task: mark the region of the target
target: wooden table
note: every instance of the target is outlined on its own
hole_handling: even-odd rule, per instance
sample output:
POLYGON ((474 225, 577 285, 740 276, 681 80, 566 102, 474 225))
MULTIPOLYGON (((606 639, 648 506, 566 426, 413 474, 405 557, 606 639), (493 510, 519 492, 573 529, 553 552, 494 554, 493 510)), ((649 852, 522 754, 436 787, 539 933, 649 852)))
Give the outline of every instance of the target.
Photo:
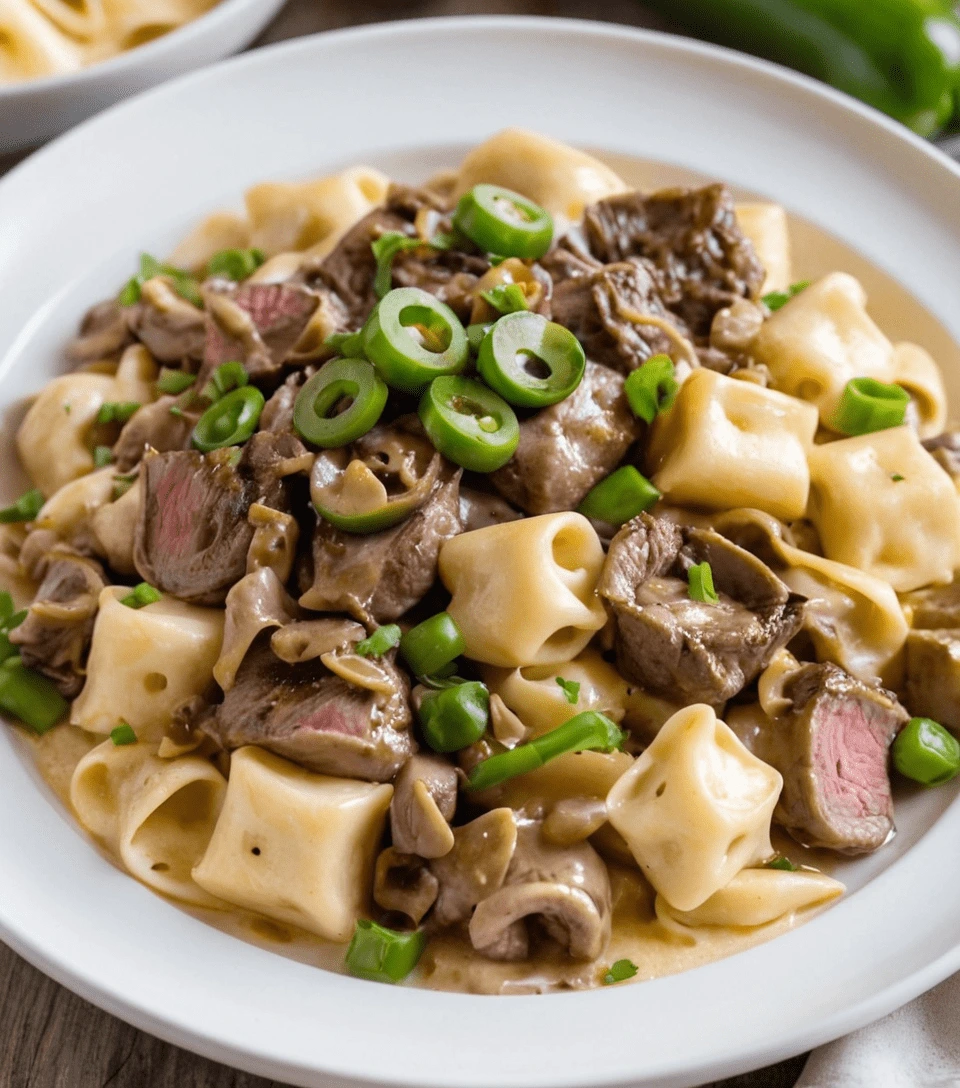
MULTIPOLYGON (((275 1083, 219 1065, 160 1041, 95 1008, 38 972, 0 943, 0 1088, 282 1088, 275 1083)), ((360 23, 432 16, 486 13, 509 13, 591 18, 640 26, 665 26, 634 0, 502 0, 484 3, 473 0, 367 0, 362 6, 350 0, 292 0, 256 44, 264 44, 296 36, 360 23)), ((770 1068, 722 1082, 713 1088, 793 1088, 806 1058, 801 1057, 770 1068)), ((0 173, 14 165, 22 156, 0 158, 0 173)))

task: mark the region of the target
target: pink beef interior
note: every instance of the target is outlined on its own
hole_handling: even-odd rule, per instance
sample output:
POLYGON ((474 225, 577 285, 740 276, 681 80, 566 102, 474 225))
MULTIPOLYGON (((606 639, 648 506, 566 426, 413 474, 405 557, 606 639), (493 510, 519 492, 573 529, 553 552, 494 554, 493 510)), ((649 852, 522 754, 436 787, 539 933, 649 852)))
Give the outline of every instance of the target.
POLYGON ((824 696, 817 709, 813 760, 822 806, 835 818, 891 817, 892 805, 886 766, 890 732, 889 716, 856 699, 824 696))

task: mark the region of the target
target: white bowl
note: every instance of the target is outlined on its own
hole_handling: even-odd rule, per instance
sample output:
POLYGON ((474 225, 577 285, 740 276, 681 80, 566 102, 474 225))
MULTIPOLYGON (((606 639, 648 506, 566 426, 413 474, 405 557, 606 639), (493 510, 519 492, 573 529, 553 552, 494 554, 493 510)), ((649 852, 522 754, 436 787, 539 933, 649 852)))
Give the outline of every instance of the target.
POLYGON ((40 144, 117 101, 154 86, 170 78, 221 59, 251 43, 286 0, 222 0, 215 8, 163 37, 75 73, 0 86, 0 153, 40 144))
MULTIPOLYGON (((304 176, 364 161, 411 180, 424 177, 506 123, 520 123, 582 146, 674 163, 777 198, 899 280, 960 341, 960 170, 945 157, 885 118, 815 83, 743 56, 668 36, 576 21, 475 18, 382 25, 319 36, 254 53, 155 90, 88 123, 26 162, 0 184, 0 222, 17 226, 0 234, 0 402, 8 408, 61 369, 60 349, 86 305, 118 287, 142 248, 163 254, 200 214, 237 198, 258 179, 304 176)), ((382 1084, 515 1088, 621 1084, 683 1087, 783 1058, 877 1018, 960 968, 960 868, 954 862, 960 827, 956 788, 917 794, 898 807, 899 836, 875 857, 839 867, 852 893, 806 926, 733 958, 674 977, 594 992, 541 997, 488 998, 382 986, 330 974, 238 941, 201 923, 108 865, 44 789, 12 730, 0 732, 0 935, 32 962, 88 999, 144 1029, 209 1056, 297 1085, 330 1086, 339 1075, 382 1084)))

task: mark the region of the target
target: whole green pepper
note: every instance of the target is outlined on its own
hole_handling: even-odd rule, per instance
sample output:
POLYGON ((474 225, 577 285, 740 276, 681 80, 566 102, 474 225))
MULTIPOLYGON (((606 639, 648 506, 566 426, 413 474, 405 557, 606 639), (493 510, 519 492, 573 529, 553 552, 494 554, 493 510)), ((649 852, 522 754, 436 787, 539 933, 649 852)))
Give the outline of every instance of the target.
POLYGON ((960 87, 960 24, 948 0, 648 0, 649 6, 696 35, 773 60, 820 79, 901 121, 922 136, 932 136, 951 119, 960 87))

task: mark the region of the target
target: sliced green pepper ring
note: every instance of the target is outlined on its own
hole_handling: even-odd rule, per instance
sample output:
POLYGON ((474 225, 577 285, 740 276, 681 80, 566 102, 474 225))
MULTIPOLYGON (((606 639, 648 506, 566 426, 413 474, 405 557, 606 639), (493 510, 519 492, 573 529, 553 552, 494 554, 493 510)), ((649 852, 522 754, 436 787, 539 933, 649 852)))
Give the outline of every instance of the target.
POLYGON ((378 422, 387 401, 388 388, 367 360, 352 358, 339 358, 328 361, 303 387, 295 400, 293 417, 294 427, 302 437, 316 446, 332 448, 346 445, 368 432, 378 422), (337 412, 345 398, 351 401, 343 410, 337 412))
POLYGON ((364 352, 388 385, 406 392, 419 393, 437 376, 460 373, 468 360, 469 346, 465 330, 454 312, 434 296, 418 288, 398 288, 385 295, 373 310, 362 331, 364 352))
POLYGON ((517 447, 520 435, 518 421, 512 409, 497 393, 476 381, 456 376, 446 376, 434 380, 423 395, 418 410, 421 421, 434 446, 450 460, 471 471, 492 472, 501 467, 511 458, 517 447))
POLYGON ((500 256, 539 259, 549 250, 553 238, 554 224, 549 213, 534 202, 511 190, 491 184, 479 184, 463 195, 458 202, 453 219, 453 225, 483 250, 500 256))
POLYGON ((477 362, 477 369, 484 380, 510 404, 521 407, 540 408, 555 404, 572 394, 582 379, 585 368, 585 353, 577 338, 565 327, 549 321, 538 313, 516 312, 505 315, 496 322, 481 342, 477 362))
POLYGON ((205 453, 216 449, 241 445, 251 437, 257 425, 265 402, 263 394, 255 387, 249 385, 236 388, 219 399, 204 412, 196 423, 192 438, 193 445, 205 453))
POLYGON ((425 502, 434 488, 441 466, 441 457, 436 453, 421 477, 407 490, 397 496, 390 496, 386 487, 370 466, 342 449, 325 451, 315 459, 310 482, 311 498, 318 513, 337 528, 352 533, 367 534, 381 531, 399 523, 425 502))

